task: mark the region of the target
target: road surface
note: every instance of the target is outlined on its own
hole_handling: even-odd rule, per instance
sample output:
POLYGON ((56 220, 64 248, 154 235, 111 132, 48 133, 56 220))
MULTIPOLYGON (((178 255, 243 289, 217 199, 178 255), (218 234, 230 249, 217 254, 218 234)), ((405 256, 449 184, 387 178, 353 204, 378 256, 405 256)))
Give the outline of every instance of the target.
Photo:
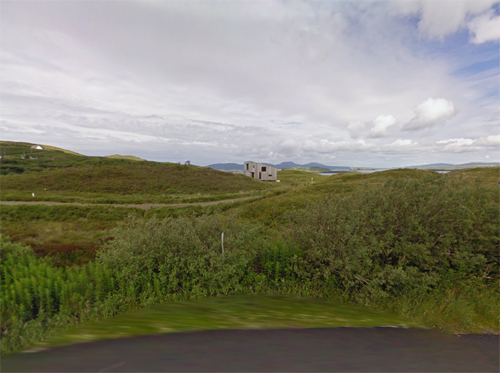
POLYGON ((334 328, 247 330, 227 330, 175 333, 110 340, 65 346, 34 353, 19 353, 2 359, 2 371, 63 372, 216 372, 270 371, 293 372, 451 372, 499 372, 499 336, 487 335, 458 336, 439 333, 434 330, 386 328, 334 328))

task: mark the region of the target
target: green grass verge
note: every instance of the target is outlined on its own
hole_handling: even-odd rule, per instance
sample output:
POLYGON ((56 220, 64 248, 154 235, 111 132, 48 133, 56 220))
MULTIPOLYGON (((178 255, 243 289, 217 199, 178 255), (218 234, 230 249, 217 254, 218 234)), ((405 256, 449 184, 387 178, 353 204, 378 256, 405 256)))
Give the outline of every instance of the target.
POLYGON ((334 302, 281 296, 231 296, 227 297, 213 297, 158 305, 130 312, 113 317, 72 327, 51 336, 45 340, 27 349, 35 349, 59 345, 141 335, 202 330, 225 329, 307 328, 316 327, 367 327, 382 326, 405 327, 421 327, 418 323, 407 321, 398 317, 349 305, 334 302))

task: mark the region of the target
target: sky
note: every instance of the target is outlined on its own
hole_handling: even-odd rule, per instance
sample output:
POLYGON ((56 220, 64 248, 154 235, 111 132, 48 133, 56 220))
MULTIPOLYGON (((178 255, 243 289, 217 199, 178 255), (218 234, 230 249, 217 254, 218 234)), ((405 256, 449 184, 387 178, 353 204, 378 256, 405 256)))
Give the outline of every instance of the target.
POLYGON ((463 1, 459 0, 339 1, 42 1, 0 1, 0 139, 52 145, 87 155, 133 155, 154 161, 185 162, 203 166, 215 163, 254 161, 272 163, 291 161, 298 163, 318 162, 328 165, 368 167, 397 167, 433 163, 500 162, 500 1, 463 1))

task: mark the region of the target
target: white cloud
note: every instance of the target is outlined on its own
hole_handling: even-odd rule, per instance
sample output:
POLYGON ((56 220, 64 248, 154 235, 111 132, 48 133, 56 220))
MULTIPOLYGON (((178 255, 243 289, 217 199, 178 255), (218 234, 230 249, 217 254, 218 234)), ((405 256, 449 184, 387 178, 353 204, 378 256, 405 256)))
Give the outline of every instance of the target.
POLYGON ((500 147, 500 135, 489 135, 491 136, 483 137, 479 138, 477 141, 477 145, 480 145, 490 147, 500 147))
POLYGON ((360 139, 354 142, 342 140, 338 141, 330 141, 326 139, 322 139, 316 142, 309 140, 304 141, 301 147, 304 150, 311 151, 315 153, 319 153, 324 154, 338 152, 343 152, 362 151, 374 149, 376 146, 373 144, 367 143, 363 140, 360 139))
POLYGON ((490 148, 496 149, 500 149, 500 135, 489 135, 491 136, 476 138, 478 139, 464 138, 454 138, 445 140, 441 140, 436 143, 439 145, 444 145, 439 151, 446 152, 458 153, 467 152, 473 152, 484 151, 490 148))
POLYGON ((418 145, 418 142, 414 142, 410 139, 399 139, 392 142, 393 143, 383 145, 383 148, 393 150, 406 150, 412 148, 413 148, 418 145))
POLYGON ((390 135, 394 125, 396 124, 396 118, 392 115, 379 115, 374 121, 373 127, 371 128, 369 136, 370 138, 374 138, 385 137, 390 135))
POLYGON ((440 124, 453 117, 456 113, 455 105, 450 101, 443 98, 432 99, 434 98, 429 98, 413 109, 414 113, 414 117, 403 126, 403 130, 412 131, 431 127, 440 124))
POLYGON ((500 39, 500 15, 495 15, 493 11, 490 11, 477 17, 476 17, 467 23, 469 30, 474 36, 471 40, 473 43, 478 44, 486 42, 500 39))
MULTIPOLYGON (((80 152, 125 153, 147 158, 204 164, 250 159, 274 162, 331 159, 335 154, 340 163, 360 162, 364 164, 402 162, 399 154, 415 154, 452 144, 436 144, 437 140, 457 137, 487 140, 498 122, 498 73, 491 69, 480 75, 475 70, 466 79, 453 72, 499 58, 491 43, 479 46, 455 37, 450 45, 443 36, 470 26, 476 42, 492 38, 486 26, 491 20, 491 2, 455 2, 450 3, 417 1, 377 2, 358 1, 344 2, 131 2, 41 2, 11 1, 3 3, 0 15, 2 66, 0 95, 1 138, 51 144, 80 152), (459 106, 461 114, 451 126, 441 126, 422 138, 418 132, 407 132, 401 140, 397 123, 407 123, 406 129, 426 128, 449 119, 455 111, 459 106), (408 109, 428 97, 445 97, 449 99, 430 99, 415 108, 414 116, 408 109), (439 111, 441 100, 452 103, 452 110, 446 105, 439 111), (441 43, 429 42, 428 38, 441 38, 441 43), (488 48, 487 54, 473 54, 488 48)), ((480 140, 472 146, 490 151, 493 159, 493 147, 480 144, 480 140)))
POLYGON ((355 139, 359 137, 363 134, 364 131, 366 126, 364 122, 356 121, 348 123, 347 131, 348 130, 351 137, 351 138, 355 139))
POLYGON ((456 32, 460 29, 466 26, 466 22, 467 18, 481 13, 491 8, 493 4, 498 3, 498 0, 471 0, 467 1, 459 0, 443 0, 439 1, 433 0, 418 0, 414 1, 396 1, 394 5, 404 14, 418 15, 420 18, 418 24, 418 30, 424 35, 430 38, 442 39, 446 36, 456 32))

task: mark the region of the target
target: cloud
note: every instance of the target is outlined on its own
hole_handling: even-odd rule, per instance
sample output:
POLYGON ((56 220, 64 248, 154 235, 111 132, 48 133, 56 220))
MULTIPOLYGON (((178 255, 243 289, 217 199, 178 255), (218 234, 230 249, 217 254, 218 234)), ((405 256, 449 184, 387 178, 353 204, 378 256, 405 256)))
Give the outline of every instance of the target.
POLYGON ((496 149, 500 149, 500 135, 489 135, 491 136, 476 138, 478 139, 462 138, 455 138, 444 140, 440 140, 435 144, 442 145, 440 151, 445 152, 459 153, 468 152, 473 152, 484 151, 490 148, 496 149))
POLYGON ((348 125, 347 129, 351 137, 351 138, 355 139, 359 137, 363 134, 364 131, 366 126, 364 122, 356 121, 354 122, 350 122, 348 125))
POLYGON ((317 153, 325 154, 339 152, 349 152, 370 150, 376 147, 374 144, 368 143, 361 139, 354 142, 342 140, 338 141, 330 141, 326 139, 322 139, 315 142, 316 141, 307 140, 302 143, 301 149, 312 152, 317 153))
POLYGON ((453 117, 456 113, 455 105, 450 101, 443 98, 432 99, 434 98, 429 98, 413 109, 414 113, 414 117, 402 127, 404 131, 413 131, 431 127, 440 124, 453 117))
MULTIPOLYGON (((394 2, 342 1, 322 2, 142 2, 10 2, 3 4, 0 14, 2 69, 0 88, 2 138, 49 144, 78 151, 83 154, 121 152, 158 160, 185 161, 202 164, 251 159, 278 163, 291 158, 296 161, 330 159, 335 153, 340 163, 357 162, 374 165, 402 162, 397 154, 424 153, 439 140, 458 137, 487 140, 497 123, 485 123, 490 118, 498 119, 498 72, 494 68, 484 69, 485 62, 498 60, 498 50, 493 43, 472 44, 459 33, 456 38, 443 38, 456 30, 470 30, 475 43, 490 39, 491 2, 398 1, 394 2), (428 116, 431 104, 416 107, 414 116, 408 109, 428 97, 447 97, 461 112, 452 129, 444 125, 417 141, 418 132, 398 135, 399 123, 406 123, 409 130, 432 126, 447 119, 447 114, 428 116), (460 75, 453 73, 461 68, 474 73, 460 75), (429 38, 441 38, 441 43, 429 42, 429 38)), ((476 148, 494 151, 476 142, 476 148)), ((437 149, 451 144, 438 144, 437 149)))
POLYGON ((441 39, 460 30, 460 29, 470 25, 466 22, 468 18, 483 13, 492 7, 499 0, 476 0, 470 1, 456 0, 444 1, 419 0, 415 1, 397 1, 394 5, 404 14, 415 15, 419 16, 418 27, 419 32, 427 37, 441 39))
POLYGON ((410 139, 399 139, 392 142, 393 143, 383 145, 382 149, 399 150, 407 150, 411 148, 415 148, 418 144, 418 142, 414 142, 410 139))
POLYGON ((392 128, 396 123, 396 118, 392 115, 380 115, 374 120, 374 124, 370 131, 369 138, 376 138, 389 136, 391 134, 392 128))
POLYGON ((473 34, 473 38, 471 40, 472 43, 479 44, 486 42, 500 39, 500 15, 495 15, 493 11, 490 11, 477 17, 476 17, 467 23, 467 26, 471 34, 473 34))
POLYGON ((500 135, 491 135, 486 137, 482 137, 476 140, 477 145, 496 148, 500 147, 500 135))

